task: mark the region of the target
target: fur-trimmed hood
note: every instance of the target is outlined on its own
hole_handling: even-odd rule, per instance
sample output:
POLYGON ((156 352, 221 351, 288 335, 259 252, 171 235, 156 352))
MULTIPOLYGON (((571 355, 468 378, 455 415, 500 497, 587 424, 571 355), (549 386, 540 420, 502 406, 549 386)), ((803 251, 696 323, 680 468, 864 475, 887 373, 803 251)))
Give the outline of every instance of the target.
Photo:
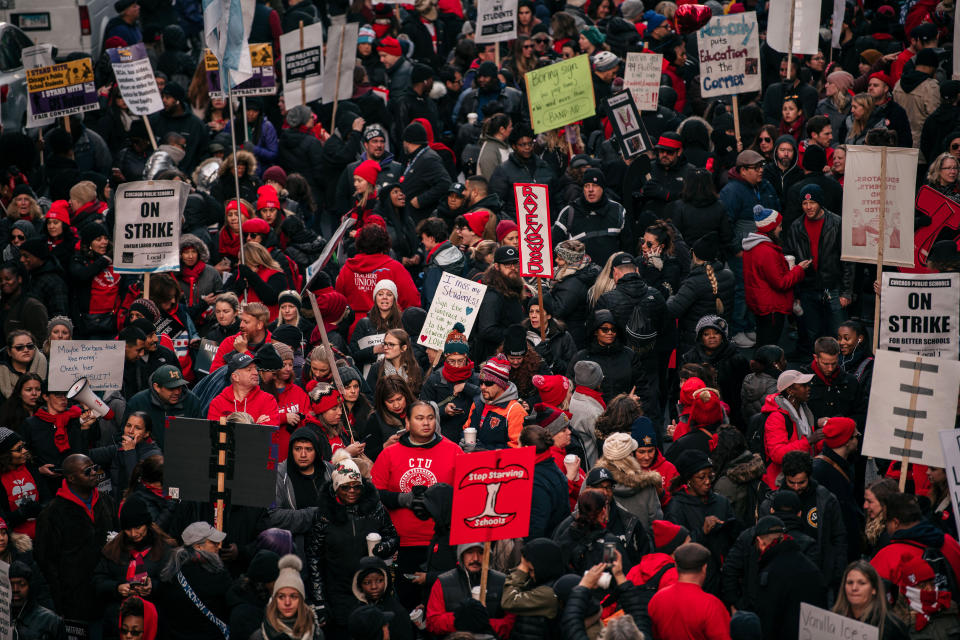
POLYGON ((595 466, 609 470, 615 481, 619 485, 637 490, 649 488, 659 489, 664 482, 660 472, 643 470, 638 461, 631 456, 620 460, 612 461, 603 457, 599 458, 595 466))
MULTIPOLYGON (((239 150, 236 152, 237 162, 246 166, 246 175, 255 177, 258 164, 256 158, 253 153, 245 150, 239 150)), ((219 169, 219 175, 222 177, 232 173, 233 169, 233 159, 232 155, 227 155, 224 160, 219 169)))
POLYGON ((180 249, 182 250, 186 247, 191 247, 197 250, 200 260, 209 264, 210 256, 209 250, 205 243, 198 237, 192 234, 182 234, 180 237, 180 249))
POLYGON ((732 482, 736 484, 744 484, 758 480, 762 477, 766 469, 762 457, 758 454, 747 451, 731 461, 724 474, 732 482))

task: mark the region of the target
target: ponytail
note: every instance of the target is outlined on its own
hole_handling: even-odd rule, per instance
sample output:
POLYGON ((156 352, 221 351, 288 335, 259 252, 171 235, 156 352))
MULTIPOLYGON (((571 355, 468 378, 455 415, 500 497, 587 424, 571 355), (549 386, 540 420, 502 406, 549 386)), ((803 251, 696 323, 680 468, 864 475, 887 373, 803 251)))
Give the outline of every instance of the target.
POLYGON ((712 293, 715 297, 716 310, 718 315, 722 315, 724 312, 724 306, 722 301, 718 295, 718 283, 712 266, 709 262, 705 262, 704 265, 706 274, 711 286, 712 293))

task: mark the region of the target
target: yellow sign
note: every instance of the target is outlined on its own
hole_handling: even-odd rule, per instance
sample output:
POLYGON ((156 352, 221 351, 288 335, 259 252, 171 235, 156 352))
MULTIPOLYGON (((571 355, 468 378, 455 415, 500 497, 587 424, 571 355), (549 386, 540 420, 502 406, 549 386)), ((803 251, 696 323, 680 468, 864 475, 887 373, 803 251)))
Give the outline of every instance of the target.
MULTIPOLYGON (((274 63, 272 49, 272 45, 268 43, 257 43, 249 45, 250 54, 253 67, 271 67, 274 63)), ((219 64, 217 59, 211 50, 206 48, 204 56, 205 67, 207 71, 215 71, 219 69, 219 64)))
POLYGON ((35 93, 48 90, 64 88, 68 86, 95 82, 90 58, 85 58, 64 63, 25 70, 29 93, 35 93))
POLYGON ((584 54, 571 59, 529 72, 525 76, 531 121, 535 133, 540 133, 561 127, 587 118, 594 115, 596 110, 589 57, 584 54))

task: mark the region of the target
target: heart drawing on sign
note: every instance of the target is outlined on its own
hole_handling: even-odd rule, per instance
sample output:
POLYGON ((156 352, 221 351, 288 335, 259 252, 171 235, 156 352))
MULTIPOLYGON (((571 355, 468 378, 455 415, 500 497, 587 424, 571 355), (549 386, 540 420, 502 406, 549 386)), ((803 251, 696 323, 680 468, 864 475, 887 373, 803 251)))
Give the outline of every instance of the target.
POLYGON ((421 334, 420 338, 421 342, 426 342, 428 338, 428 336, 424 334, 421 334))
POLYGON ((466 315, 470 315, 474 309, 471 307, 466 307, 465 310, 466 315))

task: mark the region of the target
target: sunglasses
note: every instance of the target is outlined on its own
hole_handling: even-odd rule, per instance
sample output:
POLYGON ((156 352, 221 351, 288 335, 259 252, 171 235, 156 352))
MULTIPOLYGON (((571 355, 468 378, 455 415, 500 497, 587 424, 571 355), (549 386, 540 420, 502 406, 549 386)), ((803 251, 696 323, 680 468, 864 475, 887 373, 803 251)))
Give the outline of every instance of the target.
POLYGON ((25 238, 26 237, 22 234, 12 234, 10 239, 17 240, 24 240, 25 238))
POLYGON ((534 48, 534 45, 532 44, 526 44, 522 45, 523 50, 524 49, 530 49, 534 48))
POLYGON ((950 145, 950 149, 952 150, 956 150, 960 149, 960 144, 956 143, 950 145))
POLYGON ((760 136, 759 141, 764 142, 771 142, 774 140, 770 137, 761 137, 760 136))
POLYGON ((617 331, 618 330, 614 327, 609 327, 601 326, 598 330, 602 333, 616 333, 617 331))
POLYGON ((12 348, 17 351, 30 350, 34 350, 36 346, 32 343, 29 343, 21 345, 13 345, 12 348))
POLYGON ((549 42, 549 40, 545 38, 539 38, 532 40, 537 44, 545 44, 549 42))
POLYGON ((92 476, 96 475, 100 473, 102 469, 101 469, 100 465, 94 464, 90 466, 83 469, 82 473, 87 476, 92 476))
POLYGON ((497 383, 492 381, 487 381, 485 380, 480 382, 481 387, 482 386, 496 386, 497 383))
POLYGON ((362 489, 362 485, 343 485, 339 488, 345 492, 360 492, 362 489))

